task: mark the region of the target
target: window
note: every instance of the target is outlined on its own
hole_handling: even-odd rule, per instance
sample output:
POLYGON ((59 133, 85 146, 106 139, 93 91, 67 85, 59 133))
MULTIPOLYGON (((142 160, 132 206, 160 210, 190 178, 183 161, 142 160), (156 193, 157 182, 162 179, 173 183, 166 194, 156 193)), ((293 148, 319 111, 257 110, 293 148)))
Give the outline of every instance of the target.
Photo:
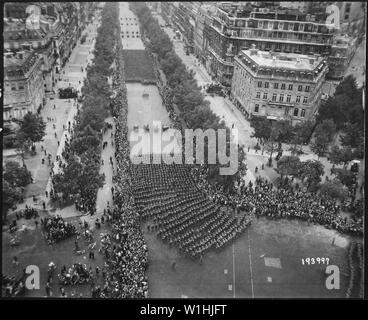
POLYGON ((310 86, 306 86, 305 88, 305 92, 310 92, 310 86))
POLYGON ((288 89, 291 90, 293 90, 293 84, 289 84, 289 85, 288 89))
POLYGON ((265 82, 265 88, 269 88, 269 82, 265 82))
POLYGON ((297 108, 295 108, 294 111, 294 116, 298 116, 299 109, 297 108))
POLYGON ((298 87, 298 91, 302 91, 302 85, 299 85, 298 87))
POLYGON ((23 84, 19 84, 18 88, 20 89, 18 90, 24 90, 24 85, 23 84))
POLYGON ((287 99, 286 102, 290 102, 291 100, 291 95, 287 95, 287 99))
POLYGON ((301 111, 301 117, 305 117, 305 111, 307 110, 303 109, 301 111))
POLYGON ((285 85, 286 87, 285 83, 282 83, 281 86, 281 90, 285 90, 285 85))
POLYGON ((279 102, 283 102, 284 100, 284 94, 280 94, 279 98, 279 102))
POLYGON ((260 80, 258 83, 258 87, 261 88, 262 86, 262 82, 260 80))
POLYGON ((254 112, 257 113, 259 112, 259 105, 257 104, 255 104, 255 107, 254 112))
POLYGON ((260 92, 257 92, 256 94, 256 98, 259 99, 260 99, 260 92))
POLYGON ((300 98, 302 97, 298 96, 296 98, 296 103, 300 103, 300 98))
POLYGON ((308 97, 303 97, 303 103, 308 103, 308 97))
POLYGON ((16 86, 17 85, 13 83, 12 85, 11 83, 11 89, 12 91, 16 91, 17 90, 16 86))
POLYGON ((277 97, 277 95, 275 92, 272 97, 272 101, 276 101, 277 97))
POLYGON ((278 83, 274 83, 274 89, 278 89, 278 83))
POLYGON ((267 100, 268 96, 268 93, 266 92, 264 93, 263 94, 263 99, 266 100, 267 100))

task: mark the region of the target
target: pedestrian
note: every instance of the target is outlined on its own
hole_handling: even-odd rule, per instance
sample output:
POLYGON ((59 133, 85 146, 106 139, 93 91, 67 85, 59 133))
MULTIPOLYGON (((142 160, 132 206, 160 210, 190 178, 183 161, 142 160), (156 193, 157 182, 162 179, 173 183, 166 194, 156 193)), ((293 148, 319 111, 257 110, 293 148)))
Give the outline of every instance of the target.
POLYGON ((38 220, 35 220, 35 226, 37 230, 38 227, 38 220))
POLYGON ((54 103, 54 109, 56 109, 56 105, 54 103))
POLYGON ((57 137, 57 133, 55 131, 54 135, 56 139, 57 137))
POLYGON ((256 165, 255 169, 255 173, 259 172, 258 171, 258 167, 256 165))
POLYGON ((174 270, 176 270, 176 264, 175 260, 172 264, 173 271, 174 270))
POLYGON ((48 197, 48 191, 46 189, 45 194, 45 196, 48 197))
POLYGON ((17 256, 14 256, 12 261, 13 265, 18 266, 19 264, 19 262, 17 256))
POLYGON ((46 208, 46 205, 44 200, 42 206, 43 206, 43 210, 47 209, 46 208))
POLYGON ((46 293, 47 298, 48 297, 52 296, 52 292, 50 282, 47 282, 45 289, 46 293))
POLYGON ((60 141, 57 142, 58 146, 60 146, 60 141))
POLYGON ((43 157, 42 160, 42 165, 43 165, 45 161, 43 157))

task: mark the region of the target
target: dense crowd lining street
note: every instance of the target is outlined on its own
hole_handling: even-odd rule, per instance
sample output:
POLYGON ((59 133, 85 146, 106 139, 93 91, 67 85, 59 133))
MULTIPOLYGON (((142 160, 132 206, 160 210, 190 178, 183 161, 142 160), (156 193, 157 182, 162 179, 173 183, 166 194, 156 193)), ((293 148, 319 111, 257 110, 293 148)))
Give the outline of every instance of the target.
MULTIPOLYGON (((253 128, 229 99, 225 97, 207 95, 211 110, 224 120, 227 126, 240 129, 240 143, 245 144, 247 172, 228 190, 216 182, 210 184, 210 169, 205 165, 135 164, 131 157, 134 146, 131 138, 137 128, 153 139, 154 124, 159 122, 165 126, 183 130, 183 121, 177 111, 170 88, 156 59, 147 44, 150 40, 128 3, 108 4, 91 21, 85 30, 86 42, 75 47, 68 62, 60 72, 57 88, 73 87, 79 94, 74 98, 49 100, 40 113, 47 123, 44 141, 35 143, 36 156, 27 158, 25 162, 33 177, 33 183, 26 188, 24 201, 8 213, 9 221, 9 234, 3 236, 8 261, 4 263, 6 273, 3 289, 7 296, 83 297, 102 298, 141 298, 169 296, 182 297, 210 296, 223 297, 270 297, 276 294, 271 280, 296 282, 302 273, 297 265, 302 253, 291 254, 313 243, 310 254, 316 253, 319 244, 346 273, 342 285, 344 292, 336 293, 336 297, 358 296, 356 278, 352 280, 353 270, 362 270, 362 260, 354 267, 352 261, 361 256, 362 219, 356 219, 342 213, 343 203, 304 190, 290 178, 276 179, 280 174, 264 166, 271 154, 255 150, 256 139, 252 138, 253 128), (100 63, 93 54, 97 39, 108 23, 102 19, 107 16, 113 17, 110 27, 115 30, 113 60, 110 76, 105 76, 109 85, 109 114, 103 121, 98 150, 89 160, 103 177, 101 182, 83 196, 71 197, 72 203, 61 193, 54 189, 69 163, 76 154, 72 143, 81 134, 77 130, 85 98, 82 87, 88 87, 87 72, 100 63), (123 50, 145 50, 156 76, 156 84, 127 80, 123 50), (42 293, 24 289, 26 251, 21 248, 29 238, 29 258, 42 240, 42 251, 33 256, 48 275, 42 282, 42 293), (266 258, 282 261, 279 274, 267 268, 266 258), (197 281, 203 277, 203 285, 197 287, 192 281, 197 281), (252 252, 258 255, 252 262, 252 252), (307 238, 316 232, 315 239, 307 238), (191 279, 194 269, 197 274, 191 279)), ((174 49, 187 68, 195 70, 197 83, 204 88, 213 82, 204 67, 194 58, 186 54, 183 44, 178 40, 174 40, 174 49)), ((320 269, 307 273, 305 291, 295 289, 296 296, 327 296, 320 269)), ((323 158, 324 171, 323 180, 332 176, 332 164, 323 158)), ((307 154, 300 156, 301 160, 318 158, 306 146, 307 154)), ((286 284, 279 297, 292 295, 293 289, 286 284)), ((166 27, 165 31, 173 41, 174 32, 166 27)), ((150 154, 143 154, 140 158, 152 158, 150 154)))

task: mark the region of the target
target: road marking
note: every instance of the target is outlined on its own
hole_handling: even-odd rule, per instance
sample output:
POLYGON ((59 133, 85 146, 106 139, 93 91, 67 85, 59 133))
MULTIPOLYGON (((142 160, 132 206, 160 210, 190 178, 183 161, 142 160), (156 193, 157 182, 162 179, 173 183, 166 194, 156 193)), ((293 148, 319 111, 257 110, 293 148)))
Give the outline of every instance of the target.
POLYGON ((252 260, 250 244, 249 229, 247 229, 248 245, 249 254, 250 268, 251 282, 252 298, 254 298, 254 292, 253 277, 252 264, 252 260))
POLYGON ((232 246, 233 262, 233 295, 234 299, 236 297, 235 284, 235 254, 234 243, 232 246))

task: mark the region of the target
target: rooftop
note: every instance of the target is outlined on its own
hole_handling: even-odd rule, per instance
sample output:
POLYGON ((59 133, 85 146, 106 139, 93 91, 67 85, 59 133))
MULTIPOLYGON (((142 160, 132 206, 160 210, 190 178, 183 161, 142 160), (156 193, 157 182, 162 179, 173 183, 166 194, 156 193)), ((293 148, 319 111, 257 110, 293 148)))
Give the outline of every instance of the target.
POLYGON ((4 68, 10 68, 14 67, 15 68, 19 66, 22 66, 25 61, 30 57, 31 53, 32 52, 27 51, 23 51, 21 55, 20 55, 16 53, 4 53, 4 68))
POLYGON ((265 51, 261 51, 256 49, 250 49, 248 50, 242 50, 240 55, 246 58, 250 58, 254 62, 260 66, 267 67, 284 69, 295 70, 301 70, 312 71, 323 61, 322 57, 314 55, 307 55, 291 53, 277 53, 265 51))

